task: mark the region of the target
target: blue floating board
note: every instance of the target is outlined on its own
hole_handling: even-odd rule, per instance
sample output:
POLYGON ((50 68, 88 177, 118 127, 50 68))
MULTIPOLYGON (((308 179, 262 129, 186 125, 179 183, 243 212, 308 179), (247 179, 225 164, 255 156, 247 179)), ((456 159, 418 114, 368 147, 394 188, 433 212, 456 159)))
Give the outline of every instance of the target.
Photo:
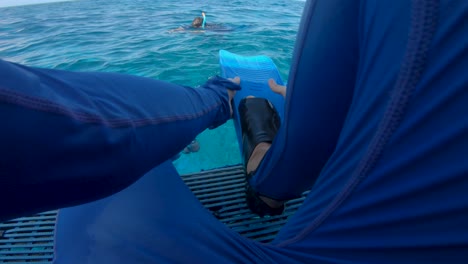
POLYGON ((244 56, 232 53, 225 50, 219 50, 219 61, 221 69, 221 76, 225 78, 232 78, 239 76, 241 80, 241 85, 242 89, 236 93, 234 100, 234 123, 241 153, 243 153, 242 140, 242 133, 238 110, 239 103, 244 98, 249 95, 268 99, 278 111, 282 122, 284 119, 284 105, 285 101, 283 97, 271 91, 268 85, 268 79, 273 78, 279 85, 285 85, 274 62, 268 56, 244 56))

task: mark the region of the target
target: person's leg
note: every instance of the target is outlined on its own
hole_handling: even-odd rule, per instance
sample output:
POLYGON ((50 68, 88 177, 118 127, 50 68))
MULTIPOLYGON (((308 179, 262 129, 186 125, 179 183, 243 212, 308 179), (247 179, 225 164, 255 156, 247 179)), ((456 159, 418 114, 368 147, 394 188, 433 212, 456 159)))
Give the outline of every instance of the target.
MULTIPOLYGON (((468 2, 464 1, 347 1, 360 7, 360 12, 356 19, 359 23, 360 41, 360 58, 355 91, 347 120, 334 153, 328 161, 300 209, 288 221, 273 242, 282 248, 303 250, 296 255, 305 263, 314 263, 304 252, 318 255, 328 263, 468 263, 468 195, 468 162, 468 74, 468 24, 466 18, 468 2)), ((294 104, 305 109, 309 104, 308 96, 302 101, 296 97, 294 104)), ((316 9, 317 14, 335 16, 337 8, 327 10, 316 9)), ((301 126, 291 130, 291 136, 300 136, 301 126)), ((311 34, 321 26, 311 21, 311 34)), ((315 1, 315 3, 332 4, 333 0, 315 1)), ((323 39, 315 38, 320 46, 323 39)), ((290 112, 292 118, 299 112, 290 112)), ((311 45, 313 51, 317 46, 311 45)))
POLYGON ((276 263, 292 263, 280 256, 272 257, 273 250, 239 235, 214 217, 197 199, 184 183, 171 163, 167 162, 153 169, 125 190, 104 199, 87 204, 60 210, 56 227, 55 252, 55 263, 167 263, 276 263))
POLYGON ((3 123, 0 133, 0 151, 1 185, 0 200, 9 202, 0 204, 0 221, 27 214, 79 204, 101 198, 121 190, 135 181, 154 166, 169 159, 179 152, 198 134, 208 127, 212 128, 222 124, 231 117, 230 99, 233 94, 226 92, 226 88, 239 89, 237 84, 222 78, 213 78, 197 89, 185 87, 151 79, 121 74, 73 72, 33 68, 0 60, 0 118, 3 123))
MULTIPOLYGON (((257 169, 267 152, 271 146, 271 142, 260 142, 254 149, 247 163, 246 168, 246 173, 248 174, 252 173, 257 169)), ((276 93, 282 95, 284 98, 286 95, 286 87, 282 85, 277 84, 274 79, 269 79, 268 84, 271 90, 276 93)), ((281 208, 285 202, 281 201, 275 200, 265 196, 259 195, 258 198, 262 200, 267 205, 272 208, 281 208)), ((246 98, 253 98, 253 96, 249 96, 246 98)))
POLYGON ((352 100, 359 57, 357 52, 358 44, 357 20, 359 8, 354 1, 311 1, 306 4, 299 32, 288 82, 288 89, 284 109, 284 118, 273 143, 253 175, 249 180, 249 184, 255 195, 262 196, 278 201, 286 201, 298 197, 305 191, 311 188, 314 184, 327 161, 334 152, 342 128, 346 119, 348 110, 352 100))
POLYGON ((251 211, 261 216, 268 215, 279 215, 284 211, 283 201, 277 201, 262 195, 257 194, 249 183, 250 178, 254 176, 259 165, 270 148, 273 141, 281 124, 280 117, 276 109, 268 99, 260 97, 248 96, 240 101, 238 109, 239 113, 240 123, 242 130, 242 141, 243 159, 247 177, 246 192, 246 202, 251 211))

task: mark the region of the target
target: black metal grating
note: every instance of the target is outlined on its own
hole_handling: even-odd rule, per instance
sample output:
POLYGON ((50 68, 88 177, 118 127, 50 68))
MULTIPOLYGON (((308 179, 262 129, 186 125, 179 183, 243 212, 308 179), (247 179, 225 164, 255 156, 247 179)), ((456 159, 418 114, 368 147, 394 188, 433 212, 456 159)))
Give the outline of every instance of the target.
POLYGON ((50 212, 41 213, 31 217, 24 217, 15 219, 4 223, 0 223, 0 263, 28 263, 32 262, 37 263, 50 263, 53 258, 53 252, 54 230, 57 211, 48 211, 50 212))
MULTIPOLYGON (((303 202, 305 194, 300 198, 287 202, 285 211, 282 216, 266 217, 261 218, 250 212, 245 202, 245 174, 242 166, 238 165, 181 176, 184 181, 205 207, 209 210, 222 222, 238 233, 248 238, 263 242, 270 242, 286 222, 288 217, 292 215, 303 202)), ((53 259, 53 252, 54 230, 57 211, 50 211, 29 217, 23 217, 0 224, 0 263, 50 263, 53 259)))
POLYGON ((286 205, 285 212, 279 216, 265 217, 261 218, 254 214, 249 210, 245 201, 245 173, 242 165, 233 166, 181 176, 184 181, 205 207, 209 210, 222 222, 243 236, 257 241, 266 243, 272 241, 282 226, 286 223, 288 218, 295 212, 305 199, 306 193, 300 198, 289 201, 286 205))

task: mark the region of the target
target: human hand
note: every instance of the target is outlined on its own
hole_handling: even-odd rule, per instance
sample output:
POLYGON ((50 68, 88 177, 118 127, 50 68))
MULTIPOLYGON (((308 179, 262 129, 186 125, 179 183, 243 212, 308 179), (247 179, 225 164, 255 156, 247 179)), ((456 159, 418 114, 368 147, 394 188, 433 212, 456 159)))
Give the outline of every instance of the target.
MULTIPOLYGON (((232 102, 232 101, 236 93, 236 90, 227 89, 229 98, 229 102, 231 117, 233 113, 232 102)), ((234 78, 229 78, 227 79, 238 85, 240 85, 240 77, 236 77, 234 78)))
POLYGON ((284 97, 286 97, 286 86, 278 85, 274 79, 269 79, 268 82, 270 89, 274 92, 283 96, 284 97))
MULTIPOLYGON (((240 78, 238 77, 230 78, 226 78, 217 76, 213 76, 215 77, 210 78, 206 83, 200 86, 201 87, 214 91, 215 93, 223 99, 224 104, 227 98, 227 105, 225 104, 223 106, 223 113, 226 117, 231 118, 233 113, 232 101, 236 93, 236 91, 241 89, 240 82, 240 78), (227 107, 229 108, 229 112, 228 111, 227 107), (226 94, 228 97, 226 98, 226 94), (228 114, 229 113, 229 117, 228 114)), ((221 124, 217 124, 212 127, 215 128, 221 124)), ((227 119, 221 122, 224 123, 227 119)))

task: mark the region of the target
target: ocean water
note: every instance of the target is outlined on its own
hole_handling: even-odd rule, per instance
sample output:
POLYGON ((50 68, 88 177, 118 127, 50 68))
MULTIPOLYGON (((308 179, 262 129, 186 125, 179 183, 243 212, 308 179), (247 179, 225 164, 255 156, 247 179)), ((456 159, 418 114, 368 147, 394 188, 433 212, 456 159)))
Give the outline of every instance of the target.
MULTIPOLYGON (((77 0, 72 1, 13 7, 0 8, 0 58, 11 61, 37 67, 44 67, 77 71, 100 71, 132 74, 195 87, 205 82, 209 77, 219 74, 218 51, 222 49, 248 56, 255 55, 265 55, 271 57, 277 66, 284 80, 287 80, 296 36, 304 3, 299 0, 211 0, 196 1, 182 0, 177 1, 159 0, 77 0), (202 9, 207 15, 207 23, 219 24, 230 31, 171 31, 181 26, 189 25, 195 16, 200 16, 202 9)), ((198 136, 201 151, 183 155, 174 163, 181 174, 241 163, 241 159, 232 121, 228 122, 215 130, 207 130, 198 136)))

